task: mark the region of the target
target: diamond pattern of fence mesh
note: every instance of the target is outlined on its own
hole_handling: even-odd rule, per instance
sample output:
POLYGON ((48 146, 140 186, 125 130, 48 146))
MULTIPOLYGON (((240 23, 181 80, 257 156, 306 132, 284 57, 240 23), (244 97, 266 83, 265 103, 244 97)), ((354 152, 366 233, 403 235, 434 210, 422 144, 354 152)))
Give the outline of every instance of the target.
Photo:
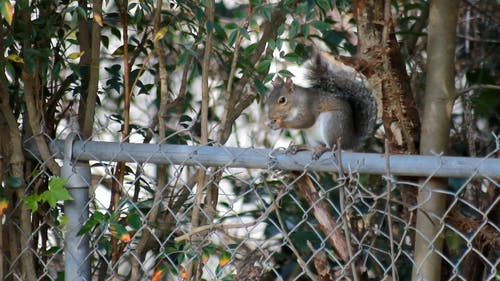
MULTIPOLYGON (((499 179, 478 173, 471 176, 443 179, 431 174, 419 178, 392 175, 388 166, 384 175, 358 173, 354 168, 336 172, 288 171, 276 169, 271 162, 266 170, 234 165, 239 155, 225 165, 206 166, 206 162, 195 160, 196 151, 185 159, 187 166, 160 150, 140 154, 122 149, 121 143, 114 143, 117 153, 110 155, 109 150, 89 155, 91 172, 88 198, 84 203, 90 212, 80 214, 86 219, 77 228, 78 238, 69 242, 83 245, 88 238, 90 245, 85 261, 90 264, 88 270, 92 280, 240 280, 409 280, 428 259, 441 263, 442 280, 498 280, 499 218, 499 179), (445 204, 440 212, 429 212, 427 204, 436 196, 443 198, 445 204), (416 226, 418 216, 435 226, 432 235, 416 226), (117 171, 118 163, 124 157, 131 160, 123 165, 123 181, 117 171), (428 247, 416 249, 416 240, 423 240, 428 247), (419 251, 424 255, 423 261, 417 261, 414 254, 419 251), (159 165, 155 159, 164 159, 159 165)), ((70 253, 64 251, 65 235, 70 227, 62 201, 66 199, 63 188, 59 189, 56 183, 49 184, 50 191, 40 189, 51 177, 37 152, 28 149, 40 171, 33 181, 17 189, 20 198, 11 212, 6 214, 4 228, 9 230, 2 240, 3 263, 8 265, 4 276, 10 280, 30 280, 25 266, 32 263, 35 280, 62 280, 70 253), (9 239, 23 239, 23 248, 9 249, 9 239)), ((54 149, 54 141, 51 147, 58 164, 62 165, 61 150, 54 149)), ((343 155, 337 152, 332 160, 343 155)), ((243 150, 254 154, 251 148, 243 150)), ((491 155, 499 154, 497 148, 491 155)))

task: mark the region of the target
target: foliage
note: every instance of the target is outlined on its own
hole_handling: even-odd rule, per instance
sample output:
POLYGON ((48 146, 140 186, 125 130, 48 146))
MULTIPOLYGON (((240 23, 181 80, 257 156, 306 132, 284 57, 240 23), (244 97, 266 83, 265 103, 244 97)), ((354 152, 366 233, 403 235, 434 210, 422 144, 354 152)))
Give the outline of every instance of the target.
MULTIPOLYGON (((0 0, 1 25, 0 30, 0 81, 1 129, 10 139, 0 138, 3 165, 10 165, 0 178, 5 195, 0 198, 0 215, 9 214, 3 231, 10 234, 39 232, 30 246, 17 241, 18 248, 33 247, 33 251, 16 252, 14 246, 7 252, 13 272, 30 271, 16 258, 24 254, 27 263, 37 262, 32 274, 42 273, 42 260, 32 259, 31 252, 47 252, 51 247, 62 249, 61 241, 49 241, 52 226, 64 220, 55 210, 61 201, 72 200, 63 180, 58 175, 57 164, 42 143, 67 136, 71 128, 86 126, 85 112, 96 111, 90 116, 92 132, 88 139, 181 144, 201 144, 202 127, 208 128, 210 140, 220 144, 239 145, 242 141, 250 146, 249 134, 259 147, 275 144, 275 136, 258 125, 262 123, 262 103, 275 76, 289 77, 300 76, 291 66, 307 62, 311 41, 340 56, 356 57, 357 43, 351 1, 310 0, 306 1, 285 0, 276 2, 256 0, 229 5, 231 1, 215 2, 213 22, 206 14, 211 0, 161 1, 16 1, 0 0), (201 82, 203 73, 208 73, 209 100, 206 124, 203 119, 201 82), (42 156, 40 162, 24 156, 21 146, 30 142, 35 143, 42 156), (213 34, 209 65, 203 62, 208 34, 213 34), (25 205, 14 204, 20 198, 25 205), (11 219, 20 217, 24 223, 11 219), (77 120, 71 120, 77 111, 77 120)), ((162 177, 188 179, 185 184, 168 184, 159 192, 160 167, 146 175, 151 168, 141 164, 98 163, 92 166, 93 175, 106 179, 98 183, 113 198, 109 205, 93 196, 91 216, 79 231, 80 235, 89 234, 101 252, 93 259, 94 274, 108 273, 106 266, 116 276, 119 258, 133 242, 142 241, 146 246, 134 254, 143 262, 149 250, 158 257, 153 272, 142 273, 159 281, 168 274, 185 278, 185 260, 194 260, 201 264, 208 257, 217 257, 215 276, 231 279, 237 270, 229 266, 247 259, 235 251, 206 247, 197 252, 185 242, 175 241, 180 225, 188 227, 195 204, 192 194, 200 171, 186 168, 180 172, 170 167, 162 177)), ((280 202, 282 211, 269 213, 264 239, 277 238, 285 228, 297 227, 289 238, 294 242, 308 240, 314 247, 326 246, 331 265, 337 265, 332 248, 317 236, 315 219, 303 217, 303 210, 308 208, 305 202, 295 200, 299 195, 279 197, 283 183, 263 174, 249 174, 241 177, 258 178, 255 182, 229 176, 221 177, 244 204, 250 205, 258 198, 263 205, 236 213, 231 216, 257 218, 263 213, 257 207, 268 207, 276 200, 280 202), (257 195, 248 189, 259 190, 257 195)), ((470 111, 455 111, 452 147, 454 153, 464 155, 485 155, 493 145, 492 132, 498 132, 500 125, 500 94, 498 88, 484 86, 467 92, 458 99, 472 104, 470 111), (462 120, 467 113, 473 114, 465 124, 462 120)), ((428 1, 395 1, 392 8, 398 36, 412 80, 416 97, 423 91, 423 85, 418 84, 425 68, 425 24, 428 1)), ((468 41, 466 33, 458 43, 461 50, 457 56, 457 76, 465 88, 499 84, 497 43, 484 40, 468 41)), ((296 278, 301 266, 291 253, 291 249, 283 247, 274 258, 275 273, 287 280, 296 278)), ((495 3, 487 0, 486 8, 478 7, 477 31, 498 39, 498 22, 488 8, 495 3)), ((385 187, 380 179, 363 177, 360 181, 372 192, 382 192, 385 187)), ((368 235, 385 250, 388 244, 365 229, 356 235, 368 235)), ((336 187, 338 182, 320 174, 317 178, 325 186, 336 187)), ((297 246, 306 259, 313 255, 307 244, 297 246)), ((368 150, 382 151, 380 140, 372 139, 368 150)), ((221 200, 214 210, 230 209, 232 203, 221 200)), ((360 211, 351 215, 359 221, 365 221, 367 216, 360 211)), ((339 194, 337 189, 329 195, 331 202, 338 203, 339 194)), ((222 222, 232 220, 219 212, 213 216, 222 222)), ((372 220, 384 224, 381 214, 370 214, 372 220)), ((408 276, 412 269, 401 266, 401 276, 408 276)), ((463 3, 462 18, 473 3, 463 3)), ((287 139, 300 140, 302 136, 288 133, 287 139)), ((358 206, 362 211, 364 206, 379 202, 369 202, 358 206)), ((458 29, 464 32, 466 23, 461 23, 458 29)))
POLYGON ((49 186, 48 190, 45 191, 40 194, 36 194, 25 196, 23 199, 27 205, 30 210, 34 212, 38 210, 39 204, 44 203, 48 203, 51 208, 55 208, 57 203, 60 201, 73 200, 73 199, 66 188, 65 185, 67 181, 66 179, 54 176, 49 179, 48 187, 49 186))

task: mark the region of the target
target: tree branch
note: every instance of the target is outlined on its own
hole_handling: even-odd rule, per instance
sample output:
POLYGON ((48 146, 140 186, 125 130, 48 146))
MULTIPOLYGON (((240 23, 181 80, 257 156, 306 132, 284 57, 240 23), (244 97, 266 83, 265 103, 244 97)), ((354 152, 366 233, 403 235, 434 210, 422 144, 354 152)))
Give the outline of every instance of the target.
POLYGON ((81 128, 81 134, 86 138, 91 138, 94 123, 95 107, 97 96, 99 79, 100 51, 100 45, 101 41, 100 36, 103 23, 102 8, 102 0, 93 0, 93 16, 91 36, 90 57, 90 69, 87 93, 86 99, 83 101, 85 110, 84 109, 81 122, 83 125, 81 128))
MULTIPOLYGON (((242 94, 246 85, 249 81, 249 77, 242 77, 235 86, 233 91, 226 96, 226 102, 220 125, 218 132, 217 141, 221 144, 225 144, 231 134, 232 126, 234 122, 248 106, 252 103, 256 96, 255 93, 242 94)), ((267 44, 269 40, 276 37, 278 28, 285 22, 287 11, 282 7, 278 7, 273 13, 270 21, 266 21, 263 25, 263 33, 257 45, 255 50, 249 58, 250 65, 256 65, 259 60, 266 49, 267 44)), ((288 4, 290 7, 294 5, 299 1, 294 1, 288 4)))
POLYGON ((314 216, 318 222, 321 230, 327 237, 327 239, 334 248, 342 261, 347 262, 349 261, 348 246, 345 236, 341 233, 339 225, 338 227, 335 219, 332 215, 332 211, 326 200, 320 197, 311 180, 307 174, 298 173, 294 173, 297 177, 297 185, 300 195, 307 201, 308 205, 312 208, 314 216))
POLYGON ((358 44, 357 57, 367 62, 369 69, 365 71, 374 74, 367 78, 373 89, 373 94, 377 99, 383 122, 385 133, 390 142, 390 153, 416 154, 419 142, 420 122, 417 107, 411 91, 410 82, 394 31, 394 27, 389 8, 386 9, 384 1, 366 0, 355 0, 353 3, 355 16, 358 27, 358 44))

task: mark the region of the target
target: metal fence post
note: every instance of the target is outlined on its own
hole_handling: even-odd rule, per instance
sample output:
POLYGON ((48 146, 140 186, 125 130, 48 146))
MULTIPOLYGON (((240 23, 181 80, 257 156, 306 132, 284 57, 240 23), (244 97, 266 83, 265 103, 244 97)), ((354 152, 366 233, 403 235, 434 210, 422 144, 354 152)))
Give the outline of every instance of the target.
POLYGON ((64 261, 65 263, 65 281, 70 281, 81 280, 90 281, 90 267, 89 244, 89 239, 88 235, 77 235, 82 225, 87 221, 89 214, 88 206, 89 196, 89 186, 91 182, 91 176, 88 161, 75 161, 72 156, 73 143, 78 136, 78 133, 71 133, 65 140, 63 164, 61 174, 67 181, 66 187, 74 200, 65 200, 64 211, 68 220, 65 229, 64 261))

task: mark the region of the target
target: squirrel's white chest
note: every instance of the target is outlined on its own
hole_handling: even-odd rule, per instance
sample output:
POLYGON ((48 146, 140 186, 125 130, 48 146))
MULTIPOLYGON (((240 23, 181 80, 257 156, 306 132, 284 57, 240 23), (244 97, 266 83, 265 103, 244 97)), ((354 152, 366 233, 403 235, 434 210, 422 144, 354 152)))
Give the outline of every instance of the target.
POLYGON ((330 132, 331 128, 331 123, 334 122, 334 112, 323 112, 318 115, 313 126, 309 128, 304 130, 307 138, 308 143, 313 146, 324 146, 331 147, 333 143, 332 136, 334 132, 330 132))

